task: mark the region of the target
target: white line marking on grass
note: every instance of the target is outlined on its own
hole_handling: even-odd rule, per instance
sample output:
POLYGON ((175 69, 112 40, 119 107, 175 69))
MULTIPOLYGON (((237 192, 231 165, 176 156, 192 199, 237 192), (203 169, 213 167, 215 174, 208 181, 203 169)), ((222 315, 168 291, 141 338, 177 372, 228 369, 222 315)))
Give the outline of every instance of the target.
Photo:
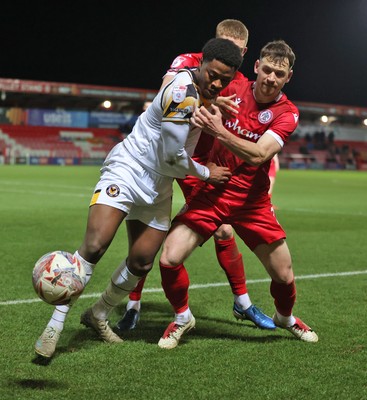
POLYGON ((71 192, 57 192, 51 191, 43 192, 45 191, 26 190, 8 189, 2 188, 2 193, 10 193, 27 194, 47 196, 68 197, 80 197, 84 198, 91 197, 92 195, 92 191, 88 194, 79 193, 71 192))
POLYGON ((93 190, 94 186, 67 185, 52 183, 48 184, 43 182, 31 181, 18 181, 6 180, 0 179, 0 184, 3 185, 8 185, 12 187, 17 186, 23 187, 26 186, 30 186, 34 187, 36 186, 42 188, 66 189, 74 190, 93 190))
MULTIPOLYGON (((294 277, 296 280, 317 279, 321 278, 332 277, 351 276, 367 274, 367 270, 360 271, 356 271, 333 273, 327 273, 307 275, 302 275, 294 277)), ((4 301, 0 302, 0 306, 4 306, 13 305, 33 303, 37 302, 41 302, 42 300, 38 298, 33 299, 19 300, 14 300, 4 301)), ((220 283, 196 284, 190 285, 190 290, 195 289, 201 289, 217 287, 228 286, 228 282, 218 282, 220 283)), ((270 282, 269 278, 264 279, 246 280, 247 284, 254 284, 259 283, 270 282)), ((143 290, 144 294, 147 293, 156 293, 164 291, 162 288, 148 288, 143 290)), ((92 293, 83 295, 79 298, 98 298, 102 293, 92 293)))
POLYGON ((350 212, 349 210, 343 211, 334 211, 329 209, 327 210, 320 209, 314 210, 316 209, 298 208, 282 208, 282 209, 278 211, 291 212, 299 213, 297 212, 313 214, 334 215, 342 215, 363 216, 367 216, 367 215, 364 211, 350 212))

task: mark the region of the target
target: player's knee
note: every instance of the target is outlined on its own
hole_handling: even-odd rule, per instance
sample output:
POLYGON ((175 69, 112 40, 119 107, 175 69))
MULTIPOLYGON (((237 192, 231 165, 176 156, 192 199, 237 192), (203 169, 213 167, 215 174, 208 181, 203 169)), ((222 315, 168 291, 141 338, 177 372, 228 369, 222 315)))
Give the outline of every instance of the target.
POLYGON ((149 261, 143 258, 133 258, 129 257, 128 262, 128 267, 131 273, 137 276, 144 276, 148 274, 152 268, 153 266, 153 260, 149 261))
POLYGON ((106 244, 98 239, 98 237, 94 237, 93 239, 86 240, 82 245, 79 250, 79 254, 86 260, 94 264, 98 262, 104 254, 108 248, 108 244, 106 244))
POLYGON ((223 224, 225 225, 221 225, 214 234, 215 241, 216 240, 228 240, 232 238, 233 236, 233 229, 231 225, 223 224))
POLYGON ((169 250, 168 248, 164 247, 161 254, 160 260, 160 264, 164 264, 162 265, 167 266, 175 267, 181 264, 184 261, 181 261, 175 252, 169 250))
POLYGON ((285 262, 281 265, 276 268, 276 275, 275 280, 279 283, 285 284, 289 284, 294 280, 294 276, 292 266, 290 260, 289 262, 285 262))

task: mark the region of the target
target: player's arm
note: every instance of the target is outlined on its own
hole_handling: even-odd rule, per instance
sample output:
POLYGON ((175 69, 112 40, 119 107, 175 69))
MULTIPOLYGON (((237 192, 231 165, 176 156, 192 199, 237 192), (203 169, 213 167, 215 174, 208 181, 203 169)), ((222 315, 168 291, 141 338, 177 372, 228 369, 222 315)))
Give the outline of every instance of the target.
POLYGON ((162 83, 160 89, 161 91, 163 87, 164 87, 174 79, 174 75, 168 75, 166 74, 163 78, 162 83))
POLYGON ((202 180, 206 180, 211 179, 218 183, 228 181, 231 175, 231 174, 228 168, 218 167, 214 164, 209 167, 200 164, 193 160, 188 154, 185 149, 185 145, 190 127, 189 123, 165 121, 166 122, 162 122, 162 134, 164 157, 165 162, 170 165, 173 169, 176 177, 183 178, 187 175, 195 176, 202 180))
POLYGON ((191 123, 195 126, 203 129, 208 133, 214 136, 226 147, 236 155, 250 164, 255 166, 260 165, 270 159, 281 150, 283 144, 271 131, 267 131, 256 143, 241 139, 230 132, 224 127, 222 120, 222 115, 218 107, 212 106, 211 112, 203 107, 198 108, 191 119, 191 123))
POLYGON ((278 155, 277 154, 273 157, 276 171, 279 171, 280 167, 280 164, 278 155))

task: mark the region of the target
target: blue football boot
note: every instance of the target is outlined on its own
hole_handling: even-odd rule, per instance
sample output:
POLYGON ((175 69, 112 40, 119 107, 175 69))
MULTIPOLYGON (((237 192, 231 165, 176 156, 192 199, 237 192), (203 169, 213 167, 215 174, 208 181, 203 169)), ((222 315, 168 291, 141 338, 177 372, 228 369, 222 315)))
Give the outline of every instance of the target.
POLYGON ((253 322, 258 328, 262 329, 266 329, 273 330, 277 328, 272 318, 266 315, 258 308, 254 305, 251 305, 248 309, 244 310, 234 303, 233 310, 233 314, 236 319, 249 320, 253 322))

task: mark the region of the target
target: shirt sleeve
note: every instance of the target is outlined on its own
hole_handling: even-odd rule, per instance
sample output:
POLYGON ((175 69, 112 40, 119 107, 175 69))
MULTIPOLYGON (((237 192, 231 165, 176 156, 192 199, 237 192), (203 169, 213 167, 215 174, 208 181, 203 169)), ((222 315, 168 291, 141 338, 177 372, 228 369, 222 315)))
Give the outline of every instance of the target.
POLYGON ((274 123, 272 124, 266 132, 274 137, 277 142, 283 147, 285 143, 287 143, 289 139, 291 134, 294 132, 298 125, 299 115, 295 108, 294 112, 285 112, 279 115, 279 117, 275 119, 274 123))
POLYGON ((201 53, 185 53, 187 54, 182 54, 176 57, 171 64, 169 68, 164 76, 169 75, 176 75, 176 74, 180 69, 187 68, 196 68, 199 66, 202 55, 201 53))
POLYGON ((207 167, 198 163, 191 158, 186 151, 185 146, 188 137, 190 126, 188 123, 180 123, 168 121, 162 123, 162 139, 163 143, 164 161, 172 168, 173 176, 180 178, 185 178, 186 175, 190 175, 195 176, 202 180, 208 179, 210 173, 207 167))

